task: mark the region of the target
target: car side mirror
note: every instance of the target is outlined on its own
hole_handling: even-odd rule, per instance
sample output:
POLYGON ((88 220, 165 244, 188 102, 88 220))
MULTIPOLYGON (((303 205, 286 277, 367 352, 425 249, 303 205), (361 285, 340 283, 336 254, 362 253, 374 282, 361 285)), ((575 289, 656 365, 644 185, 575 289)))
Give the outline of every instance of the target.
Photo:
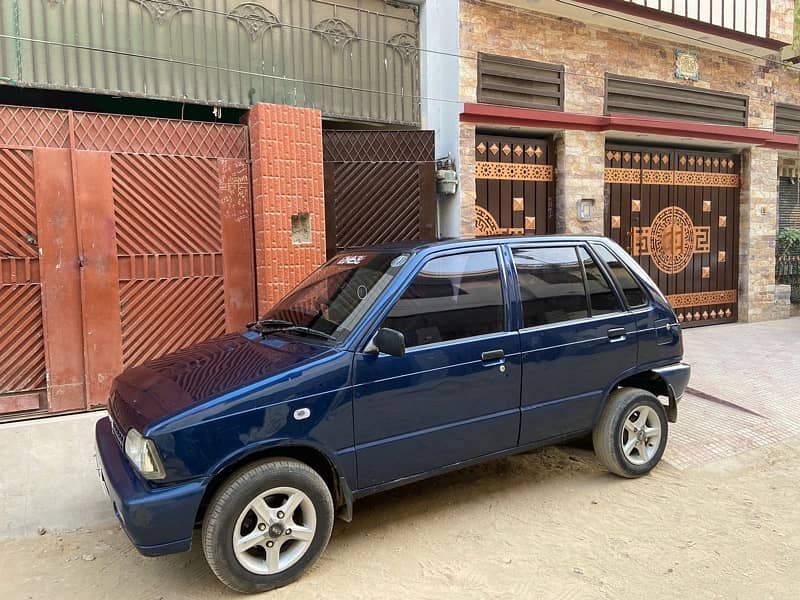
POLYGON ((381 328, 376 334, 365 349, 365 353, 376 354, 380 352, 397 357, 403 357, 405 354, 405 339, 403 333, 393 329, 387 328, 381 328))

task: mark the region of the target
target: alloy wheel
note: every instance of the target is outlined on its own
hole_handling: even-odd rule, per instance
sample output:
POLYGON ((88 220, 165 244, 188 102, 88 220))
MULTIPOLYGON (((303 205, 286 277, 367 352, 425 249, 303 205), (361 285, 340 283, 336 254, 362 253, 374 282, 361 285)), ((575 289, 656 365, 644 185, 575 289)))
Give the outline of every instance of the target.
POLYGON ((272 575, 286 570, 303 557, 310 547, 315 535, 317 521, 315 508, 311 500, 303 491, 290 487, 279 487, 265 491, 249 502, 239 515, 234 528, 232 541, 235 557, 244 569, 259 575, 272 575))
POLYGON ((656 411, 647 405, 640 405, 632 409, 625 418, 620 437, 622 451, 626 459, 634 465, 643 465, 653 459, 659 448, 662 435, 662 423, 656 411))

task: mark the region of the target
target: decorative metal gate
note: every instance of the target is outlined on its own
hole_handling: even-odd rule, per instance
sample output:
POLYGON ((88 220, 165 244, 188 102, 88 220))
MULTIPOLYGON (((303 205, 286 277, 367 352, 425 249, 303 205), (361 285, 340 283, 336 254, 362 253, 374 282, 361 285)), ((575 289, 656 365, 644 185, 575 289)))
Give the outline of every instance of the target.
POLYGON ((240 326, 255 315, 255 293, 247 127, 75 112, 0 106, 0 359, 0 418, 81 409, 105 404, 111 379, 123 368, 240 326))
POLYGON ((546 234, 555 232, 554 187, 554 152, 551 141, 543 139, 517 138, 478 134, 476 138, 476 234, 480 236, 502 234, 546 234))
POLYGON ((344 248, 392 241, 433 239, 435 235, 434 136, 433 131, 326 131, 323 135, 327 252, 329 257, 344 248))
POLYGON ((736 321, 737 315, 740 160, 737 155, 690 150, 617 146, 608 146, 606 150, 606 234, 627 249, 640 263, 667 296, 684 326, 704 325, 736 321))

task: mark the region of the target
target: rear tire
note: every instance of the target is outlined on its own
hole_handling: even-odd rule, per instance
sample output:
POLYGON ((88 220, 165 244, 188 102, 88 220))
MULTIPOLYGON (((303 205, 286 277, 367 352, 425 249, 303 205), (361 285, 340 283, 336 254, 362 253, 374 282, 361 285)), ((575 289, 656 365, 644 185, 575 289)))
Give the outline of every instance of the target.
POLYGON ((334 522, 334 508, 330 490, 318 473, 302 462, 286 458, 275 458, 248 466, 231 476, 215 494, 208 507, 202 530, 202 540, 205 557, 212 571, 226 585, 237 592, 248 593, 263 592, 287 585, 297 579, 316 562, 328 544, 334 522))
POLYGON ((668 421, 665 408, 657 398, 649 392, 635 388, 622 388, 613 392, 609 397, 592 434, 595 452, 601 462, 614 474, 628 478, 640 477, 650 472, 660 461, 666 446, 668 430, 668 421))

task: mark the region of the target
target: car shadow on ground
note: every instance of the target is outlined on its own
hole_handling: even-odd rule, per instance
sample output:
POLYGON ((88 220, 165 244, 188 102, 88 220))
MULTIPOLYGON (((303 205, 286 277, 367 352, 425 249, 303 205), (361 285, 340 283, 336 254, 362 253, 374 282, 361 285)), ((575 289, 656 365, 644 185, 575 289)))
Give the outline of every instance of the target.
MULTIPOLYGON (((589 444, 584 439, 568 445, 538 449, 445 474, 374 495, 357 501, 354 512, 354 520, 350 523, 337 519, 326 555, 330 560, 322 561, 314 571, 337 567, 337 554, 343 562, 350 543, 366 536, 375 536, 377 544, 384 527, 413 526, 423 513, 427 519, 445 519, 449 515, 461 513, 482 504, 488 508, 525 487, 528 498, 532 493, 535 500, 537 486, 559 486, 574 478, 584 478, 588 476, 610 476, 596 459, 589 444)), ((140 577, 168 583, 168 587, 180 592, 180 596, 191 597, 195 591, 203 590, 204 597, 228 596, 229 592, 214 576, 204 560, 199 532, 195 532, 192 550, 188 553, 153 559, 142 559, 140 577)))

